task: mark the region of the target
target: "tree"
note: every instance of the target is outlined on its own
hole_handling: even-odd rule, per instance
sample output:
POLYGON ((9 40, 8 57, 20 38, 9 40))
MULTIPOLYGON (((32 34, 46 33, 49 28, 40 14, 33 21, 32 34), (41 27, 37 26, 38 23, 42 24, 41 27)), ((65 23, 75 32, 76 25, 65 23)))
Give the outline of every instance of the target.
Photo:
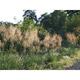
POLYGON ((35 21, 37 21, 37 17, 35 11, 31 10, 26 10, 23 15, 23 18, 26 19, 31 19, 35 21))
POLYGON ((22 30, 28 30, 26 29, 34 27, 38 20, 37 21, 37 17, 35 11, 31 10, 25 10, 24 14, 23 15, 23 25, 22 30))
POLYGON ((46 16, 49 16, 47 15, 49 14, 45 13, 41 15, 41 18, 40 16, 38 20, 39 24, 42 23, 42 22, 46 16))
POLYGON ((69 15, 67 16, 71 16, 80 14, 80 10, 68 10, 64 11, 69 15))
POLYGON ((76 32, 76 29, 77 31, 80 27, 80 11, 78 10, 68 10, 66 11, 68 15, 66 21, 66 28, 68 32, 76 32))
POLYGON ((43 27, 49 31, 51 33, 59 33, 63 34, 61 33, 65 31, 65 27, 66 13, 64 11, 56 10, 48 15, 44 15, 44 16, 41 21, 42 22, 40 22, 42 26, 43 24, 43 27))

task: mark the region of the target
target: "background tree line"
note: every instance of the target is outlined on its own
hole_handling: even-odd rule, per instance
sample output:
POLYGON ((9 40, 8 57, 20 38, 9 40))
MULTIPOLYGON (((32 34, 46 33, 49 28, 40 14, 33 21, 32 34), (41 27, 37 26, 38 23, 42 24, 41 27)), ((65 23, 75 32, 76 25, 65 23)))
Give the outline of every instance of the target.
POLYGON ((40 18, 37 18, 37 16, 35 12, 35 11, 30 10, 26 10, 24 13, 23 17, 24 21, 23 19, 23 25, 24 27, 28 27, 28 25, 33 25, 31 24, 36 25, 37 25, 41 26, 51 33, 60 33, 61 34, 65 32, 74 32, 78 29, 80 29, 79 25, 80 27, 80 11, 78 10, 56 10, 49 14, 46 13, 42 14, 40 18))
POLYGON ((23 17, 23 27, 22 28, 26 29, 30 27, 30 25, 33 27, 38 26, 40 29, 42 27, 41 31, 42 31, 41 35, 42 34, 45 32, 44 29, 48 31, 48 32, 52 34, 56 33, 62 35, 63 37, 65 33, 69 32, 74 33, 80 38, 80 10, 55 10, 51 13, 49 14, 45 13, 40 16, 42 17, 37 18, 37 16, 35 12, 36 11, 30 10, 25 10, 23 17))
POLYGON ((36 12, 33 10, 25 10, 23 16, 23 21, 21 23, 15 24, 8 22, 0 22, 0 26, 3 25, 3 26, 7 26, 7 27, 11 25, 14 26, 20 26, 22 31, 28 30, 30 28, 35 28, 35 27, 40 29, 41 36, 43 36, 46 32, 47 31, 52 34, 56 33, 62 35, 60 36, 64 36, 65 33, 69 32, 74 33, 78 36, 79 36, 80 39, 80 10, 55 10, 51 13, 49 14, 45 13, 40 16, 42 17, 37 18, 36 12))

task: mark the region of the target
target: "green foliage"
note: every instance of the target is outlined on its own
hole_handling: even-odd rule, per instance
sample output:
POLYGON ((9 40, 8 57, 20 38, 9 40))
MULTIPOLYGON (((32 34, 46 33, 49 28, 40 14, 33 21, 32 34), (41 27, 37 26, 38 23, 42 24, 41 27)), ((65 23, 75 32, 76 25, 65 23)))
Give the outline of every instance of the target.
POLYGON ((45 29, 46 29, 50 32, 53 33, 57 32, 55 33, 61 33, 59 32, 65 31, 65 23, 66 17, 66 13, 62 12, 64 11, 55 10, 54 12, 44 17, 41 21, 41 23, 45 29))
MULTIPOLYGON (((76 54, 78 50, 76 49, 74 45, 72 45, 66 40, 63 41, 63 46, 58 50, 50 49, 44 48, 46 47, 41 47, 41 45, 37 45, 40 47, 35 47, 33 46, 29 48, 26 49, 24 48, 23 47, 21 43, 17 43, 16 41, 15 45, 15 49, 13 46, 11 49, 12 43, 13 42, 8 41, 6 42, 4 48, 3 47, 3 51, 0 52, 0 69, 30 69, 28 70, 33 69, 65 69, 65 67, 69 66, 70 62, 72 65, 73 61, 73 60, 80 59, 80 50, 76 56, 76 54), (66 46, 68 48, 62 47, 66 45, 66 46), (23 53, 24 49, 27 51, 23 53), (77 57, 74 57, 75 56, 77 57)), ((22 23, 17 25, 18 28, 21 28, 22 32, 26 31, 38 29, 38 35, 40 39, 40 41, 44 40, 46 34, 47 36, 47 33, 55 33, 64 34, 66 32, 75 32, 76 34, 77 30, 76 32, 75 28, 80 29, 80 15, 75 13, 75 11, 68 11, 68 13, 64 12, 66 11, 55 10, 53 13, 47 14, 46 13, 42 15, 42 17, 40 21, 40 24, 36 26, 36 18, 35 13, 31 11, 30 13, 29 11, 29 17, 28 15, 27 17, 25 12, 24 18, 22 23), (73 15, 74 14, 76 15, 73 15)), ((80 38, 79 36, 78 43, 80 46, 80 38)), ((78 29, 78 37, 80 32, 78 29)), ((11 24, 8 24, 5 26, 9 26, 11 24)), ((33 37, 33 34, 32 35, 33 37)))
MULTIPOLYGON (((78 55, 80 55, 75 53, 79 50, 78 49, 68 48, 63 48, 57 52, 54 50, 50 50, 44 53, 42 52, 43 53, 37 52, 36 54, 33 52, 28 51, 30 52, 27 51, 27 54, 19 54, 15 51, 17 50, 11 50, 0 52, 0 69, 25 69, 29 70, 34 69, 35 71, 35 69, 39 70, 46 69, 64 69, 64 65, 65 67, 67 63, 68 66, 70 61, 68 59, 68 63, 67 60, 69 57, 71 59, 73 54, 73 56, 78 55), (63 63, 62 61, 63 59, 63 63)), ((80 56, 76 56, 75 58, 79 57, 80 56)))
POLYGON ((73 17, 72 16, 80 14, 80 10, 66 10, 63 12, 66 12, 69 17, 73 17))
POLYGON ((80 15, 75 15, 71 17, 67 17, 66 24, 66 28, 67 32, 75 32, 75 29, 80 26, 80 15))
POLYGON ((43 40, 45 36, 48 32, 47 30, 46 30, 41 26, 38 27, 39 32, 39 36, 40 40, 43 40))
POLYGON ((23 17, 25 19, 30 19, 35 21, 36 22, 37 22, 37 18, 36 14, 34 10, 25 10, 23 17))
POLYGON ((75 54, 76 49, 72 46, 73 47, 63 48, 60 50, 61 56, 69 56, 75 54))
POLYGON ((29 19, 24 19, 23 23, 22 24, 21 30, 24 31, 32 28, 35 27, 35 24, 33 20, 29 19))
POLYGON ((10 53, 6 51, 7 52, 0 52, 0 69, 21 69, 22 67, 22 61, 20 56, 16 53, 17 54, 12 54, 12 52, 10 52, 10 53))
POLYGON ((34 28, 37 22, 37 17, 35 11, 31 10, 26 10, 24 13, 23 17, 23 21, 21 29, 23 31, 33 28, 34 28))

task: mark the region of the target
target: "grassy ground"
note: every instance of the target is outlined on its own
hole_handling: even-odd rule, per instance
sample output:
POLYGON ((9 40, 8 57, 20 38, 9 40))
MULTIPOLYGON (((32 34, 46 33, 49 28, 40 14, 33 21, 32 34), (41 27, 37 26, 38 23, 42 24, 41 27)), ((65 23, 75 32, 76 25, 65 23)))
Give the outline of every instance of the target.
POLYGON ((56 52, 53 50, 47 51, 49 52, 41 53, 32 53, 28 52, 30 53, 27 52, 26 54, 20 54, 14 50, 5 51, 1 51, 0 54, 0 69, 4 70, 5 69, 9 70, 10 68, 10 70, 15 69, 19 70, 22 69, 20 70, 24 69, 31 70, 35 69, 39 70, 46 69, 64 69, 73 65, 76 61, 80 59, 80 50, 76 48, 62 48, 62 49, 57 52, 56 52))

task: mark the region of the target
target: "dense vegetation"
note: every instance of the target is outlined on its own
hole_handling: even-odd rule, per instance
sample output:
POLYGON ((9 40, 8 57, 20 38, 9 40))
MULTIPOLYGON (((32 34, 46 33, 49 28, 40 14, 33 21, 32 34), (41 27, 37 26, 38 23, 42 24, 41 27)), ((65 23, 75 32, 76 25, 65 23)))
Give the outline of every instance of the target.
POLYGON ((78 10, 66 10, 64 11, 60 10, 56 10, 53 12, 49 14, 46 13, 40 16, 42 17, 38 18, 35 12, 31 10, 26 10, 23 15, 23 21, 19 23, 15 24, 8 22, 0 22, 0 69, 65 69, 68 67, 72 66, 76 61, 80 59, 80 23, 80 11, 78 10))

